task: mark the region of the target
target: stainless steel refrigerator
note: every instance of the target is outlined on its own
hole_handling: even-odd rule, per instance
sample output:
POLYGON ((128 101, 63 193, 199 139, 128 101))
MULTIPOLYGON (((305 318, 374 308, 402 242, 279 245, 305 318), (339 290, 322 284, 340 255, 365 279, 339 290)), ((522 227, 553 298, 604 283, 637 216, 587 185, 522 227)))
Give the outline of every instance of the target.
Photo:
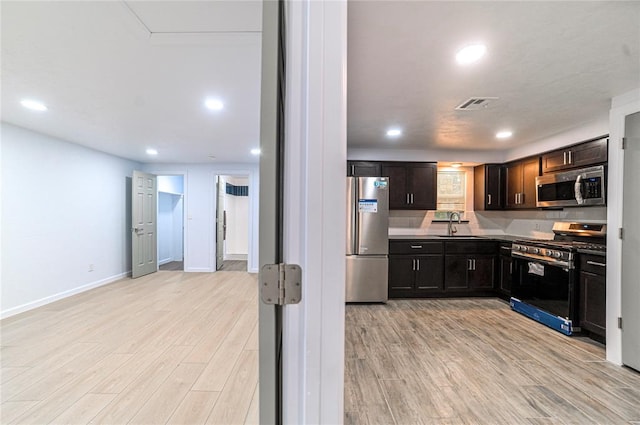
POLYGON ((385 177, 347 177, 347 219, 346 274, 346 302, 386 302, 388 298, 388 251, 389 179, 385 177))

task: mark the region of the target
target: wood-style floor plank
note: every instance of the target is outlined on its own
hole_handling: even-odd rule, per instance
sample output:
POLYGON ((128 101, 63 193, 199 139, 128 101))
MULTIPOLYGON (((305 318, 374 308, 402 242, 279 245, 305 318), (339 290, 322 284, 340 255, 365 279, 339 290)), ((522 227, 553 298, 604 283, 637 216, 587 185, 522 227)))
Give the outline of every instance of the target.
POLYGON ((453 424, 629 424, 640 421, 640 373, 606 362, 604 347, 583 337, 567 337, 512 311, 507 304, 498 299, 465 299, 392 300, 385 304, 348 304, 346 310, 345 339, 345 424, 389 423, 453 424))
MULTIPOLYGON (((190 425, 203 424, 207 422, 232 424, 257 423, 257 386, 258 372, 257 332, 258 292, 256 275, 239 272, 197 273, 161 272, 135 279, 124 279, 1 321, 2 340, 0 348, 2 381, 0 403, 0 424, 44 424, 51 423, 82 424, 168 423, 190 425), (196 391, 193 387, 206 371, 215 371, 213 385, 218 391, 196 391)), ((200 381, 203 386, 209 385, 206 374, 200 381)))

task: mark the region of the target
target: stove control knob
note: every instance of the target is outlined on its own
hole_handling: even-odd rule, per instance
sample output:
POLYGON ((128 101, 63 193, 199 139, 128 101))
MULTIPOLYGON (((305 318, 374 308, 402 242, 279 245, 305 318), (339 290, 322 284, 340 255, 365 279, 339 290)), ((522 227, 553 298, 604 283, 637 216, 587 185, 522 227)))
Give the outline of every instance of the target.
POLYGON ((553 256, 556 258, 561 258, 562 256, 561 252, 557 251, 553 253, 553 256))
POLYGON ((525 246, 520 246, 520 251, 525 252, 527 252, 527 247, 525 246))
POLYGON ((545 255, 551 257, 555 256, 554 255, 554 251, 552 250, 545 250, 544 256, 545 255))
POLYGON ((541 251, 537 248, 532 248, 531 251, 532 253, 537 254, 541 251))

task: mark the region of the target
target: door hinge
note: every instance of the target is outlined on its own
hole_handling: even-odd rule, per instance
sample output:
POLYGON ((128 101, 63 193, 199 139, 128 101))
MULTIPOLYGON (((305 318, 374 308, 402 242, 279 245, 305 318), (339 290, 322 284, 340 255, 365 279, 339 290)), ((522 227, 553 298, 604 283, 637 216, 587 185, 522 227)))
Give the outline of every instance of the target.
POLYGON ((621 141, 621 147, 623 150, 626 149, 627 142, 627 138, 625 137, 623 137, 621 141))
POLYGON ((298 265, 280 263, 282 264, 267 264, 262 267, 259 279, 261 290, 261 298, 264 303, 277 305, 296 304, 301 301, 302 268, 298 265))
POLYGON ((624 233, 623 228, 619 228, 619 239, 623 239, 624 233))
POLYGON ((622 317, 618 317, 618 328, 621 329, 622 329, 622 317))

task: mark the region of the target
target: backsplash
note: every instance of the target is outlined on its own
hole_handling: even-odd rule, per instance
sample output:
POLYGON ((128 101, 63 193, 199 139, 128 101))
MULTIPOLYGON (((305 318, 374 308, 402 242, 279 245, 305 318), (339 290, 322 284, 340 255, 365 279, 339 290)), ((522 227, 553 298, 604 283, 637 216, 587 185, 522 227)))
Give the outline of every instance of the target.
MULTIPOLYGON (((586 208, 568 208, 561 210, 494 211, 483 211, 479 212, 469 211, 465 212, 464 219, 469 221, 455 224, 458 230, 457 235, 500 235, 504 234, 543 239, 549 239, 553 238, 552 228, 555 221, 606 222, 606 207, 590 207, 586 208)), ((447 222, 433 222, 434 211, 417 211, 391 210, 389 216, 389 235, 445 235, 447 231, 447 222)))

